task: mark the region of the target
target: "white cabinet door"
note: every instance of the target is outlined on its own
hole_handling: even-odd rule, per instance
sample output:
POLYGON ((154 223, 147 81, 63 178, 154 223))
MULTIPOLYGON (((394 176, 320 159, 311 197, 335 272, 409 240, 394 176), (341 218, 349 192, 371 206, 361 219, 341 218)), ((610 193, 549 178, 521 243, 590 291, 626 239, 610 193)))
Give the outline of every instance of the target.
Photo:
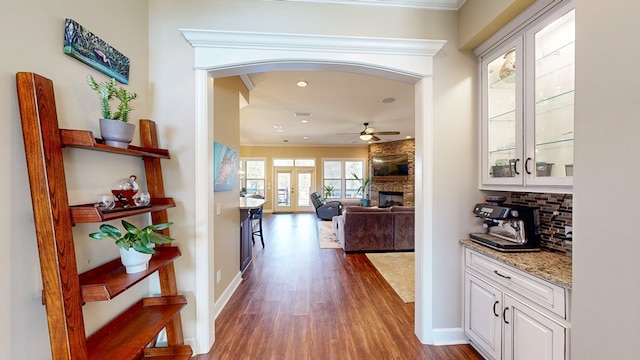
POLYGON ((575 19, 572 2, 567 2, 528 24, 495 48, 491 48, 479 56, 481 95, 481 188, 488 190, 501 190, 532 186, 556 192, 569 192, 573 182, 574 104, 575 19))
POLYGON ((504 308, 503 312, 504 318, 504 360, 565 360, 565 344, 566 328, 520 302, 507 294, 504 294, 504 308))
POLYGON ((481 62, 482 106, 482 180, 484 184, 515 185, 523 185, 523 165, 522 161, 523 147, 523 134, 522 73, 523 65, 522 56, 523 42, 522 38, 517 38, 483 57, 481 62))
POLYGON ((502 292, 496 288, 481 280, 472 274, 465 272, 465 312, 464 316, 465 326, 465 333, 476 346, 480 348, 485 354, 496 360, 501 359, 502 343, 501 318, 502 300, 502 292))
POLYGON ((574 124, 575 12, 570 4, 558 10, 555 15, 535 25, 526 35, 526 53, 533 55, 532 69, 528 72, 525 82, 527 86, 526 92, 533 98, 526 102, 525 116, 527 127, 525 131, 528 137, 526 141, 528 145, 525 163, 526 183, 534 185, 571 185, 573 170, 574 124))

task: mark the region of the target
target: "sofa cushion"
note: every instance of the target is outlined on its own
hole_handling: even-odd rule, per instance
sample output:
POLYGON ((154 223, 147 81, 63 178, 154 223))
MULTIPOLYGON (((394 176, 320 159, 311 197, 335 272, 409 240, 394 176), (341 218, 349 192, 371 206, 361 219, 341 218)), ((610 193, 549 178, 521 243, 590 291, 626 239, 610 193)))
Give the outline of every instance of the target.
POLYGON ((353 207, 343 214, 344 220, 343 231, 344 229, 344 249, 347 252, 360 251, 393 251, 393 214, 388 210, 381 209, 375 210, 371 208, 361 208, 353 207))
POLYGON ((386 208, 368 207, 359 207, 355 206, 357 207, 349 207, 347 211, 351 213, 371 213, 380 212, 387 213, 391 211, 390 208, 386 208))
POLYGON ((393 216, 393 224, 394 250, 413 250, 415 247, 415 212, 407 209, 396 209, 396 211, 392 210, 393 216))
POLYGON ((395 212, 408 212, 413 213, 415 212, 415 208, 414 207, 402 206, 391 206, 390 209, 390 211, 395 212))

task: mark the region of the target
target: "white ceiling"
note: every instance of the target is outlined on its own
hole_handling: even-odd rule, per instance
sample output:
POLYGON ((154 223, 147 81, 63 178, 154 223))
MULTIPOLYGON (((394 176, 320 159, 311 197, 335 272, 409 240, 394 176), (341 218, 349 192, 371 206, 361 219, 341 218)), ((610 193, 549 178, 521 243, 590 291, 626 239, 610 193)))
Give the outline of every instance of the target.
POLYGON ((359 139, 358 135, 364 128, 363 123, 366 122, 377 131, 399 131, 400 135, 380 135, 380 142, 399 140, 414 136, 414 85, 363 75, 341 72, 311 71, 281 71, 252 74, 248 76, 253 86, 250 92, 249 104, 240 110, 240 144, 244 146, 290 145, 367 146, 367 142, 359 139), (300 80, 308 81, 308 86, 303 88, 295 85, 300 80), (383 103, 385 98, 394 98, 395 102, 383 103), (296 113, 311 113, 311 116, 296 116, 296 113), (275 126, 279 125, 283 131, 276 131, 275 126), (352 133, 353 135, 335 135, 339 133, 352 133), (302 123, 303 118, 309 123, 302 123))
MULTIPOLYGON (((400 135, 379 135, 380 143, 414 137, 414 86, 408 84, 369 76, 338 72, 310 71, 292 71, 251 74, 244 79, 250 83, 250 103, 240 111, 240 143, 244 146, 298 146, 302 145, 315 146, 319 145, 334 146, 367 146, 368 142, 359 139, 359 134, 364 128, 363 123, 367 122, 377 131, 399 131, 400 135), (298 88, 295 83, 300 80, 305 80, 310 84, 304 88, 298 88), (395 102, 383 103, 382 99, 395 98, 395 102), (311 116, 296 116, 295 113, 311 113, 311 116), (353 135, 336 135, 340 133, 352 133, 353 135), (301 123, 304 118, 309 123, 301 123), (281 131, 276 131, 276 127, 280 127, 281 131)), ((265 0, 278 1, 397 7, 448 10, 458 10, 466 0, 265 0)))

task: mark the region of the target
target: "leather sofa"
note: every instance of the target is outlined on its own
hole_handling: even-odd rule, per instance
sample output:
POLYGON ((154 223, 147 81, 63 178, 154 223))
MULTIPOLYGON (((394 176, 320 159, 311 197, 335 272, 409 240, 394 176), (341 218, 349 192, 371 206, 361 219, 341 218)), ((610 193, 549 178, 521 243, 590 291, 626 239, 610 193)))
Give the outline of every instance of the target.
POLYGON ((414 250, 415 238, 414 230, 415 214, 413 207, 393 206, 388 208, 348 207, 341 216, 333 217, 334 231, 345 252, 376 252, 409 251, 414 250))
POLYGON ((327 202, 322 196, 319 192, 315 192, 310 195, 310 199, 315 208, 316 213, 319 218, 323 220, 332 220, 333 217, 341 214, 342 210, 342 204, 338 201, 331 201, 327 202))

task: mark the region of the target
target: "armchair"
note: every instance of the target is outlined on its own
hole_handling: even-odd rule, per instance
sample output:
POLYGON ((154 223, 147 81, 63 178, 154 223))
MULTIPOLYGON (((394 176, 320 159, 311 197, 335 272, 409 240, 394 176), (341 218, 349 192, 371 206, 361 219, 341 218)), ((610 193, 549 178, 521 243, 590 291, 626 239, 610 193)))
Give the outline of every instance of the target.
POLYGON ((319 192, 315 192, 310 195, 310 198, 315 208, 318 217, 323 220, 332 220, 333 216, 337 216, 341 214, 342 206, 339 201, 331 201, 327 202, 322 196, 319 192))

